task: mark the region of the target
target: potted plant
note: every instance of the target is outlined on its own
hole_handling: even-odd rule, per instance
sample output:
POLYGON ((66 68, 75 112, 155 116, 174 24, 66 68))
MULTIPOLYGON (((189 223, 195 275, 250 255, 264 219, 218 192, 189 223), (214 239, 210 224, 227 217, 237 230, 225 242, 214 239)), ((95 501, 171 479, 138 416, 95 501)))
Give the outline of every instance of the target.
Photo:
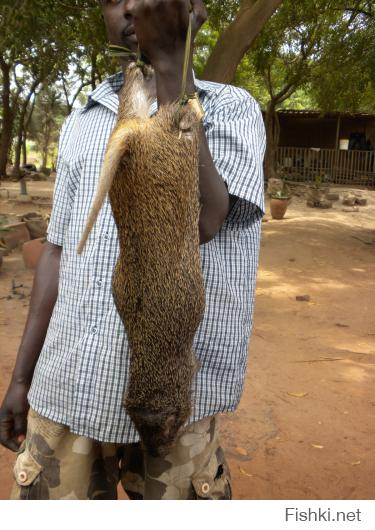
POLYGON ((7 252, 7 248, 5 243, 3 242, 2 238, 3 234, 5 234, 10 231, 9 230, 8 228, 5 228, 6 221, 5 219, 1 217, 0 220, 0 269, 1 269, 3 261, 3 257, 7 252))
POLYGON ((284 185, 283 189, 276 192, 271 195, 270 207, 271 213, 272 218, 278 220, 283 219, 290 201, 291 196, 288 188, 284 185))

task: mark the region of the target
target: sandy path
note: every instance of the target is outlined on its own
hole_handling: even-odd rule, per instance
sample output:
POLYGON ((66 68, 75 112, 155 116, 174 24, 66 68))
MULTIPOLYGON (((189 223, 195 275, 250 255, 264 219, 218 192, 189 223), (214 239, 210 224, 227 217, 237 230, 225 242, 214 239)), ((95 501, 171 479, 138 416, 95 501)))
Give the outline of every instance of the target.
MULTIPOLYGON (((238 411, 222 419, 222 438, 232 469, 234 498, 242 499, 372 499, 375 491, 375 460, 373 456, 375 399, 373 392, 375 380, 375 244, 365 244, 375 241, 375 192, 364 192, 370 203, 358 213, 343 213, 339 204, 331 212, 306 209, 301 199, 294 200, 284 221, 268 221, 264 225, 254 327, 245 392, 238 411), (311 295, 311 302, 296 302, 295 295, 311 295)), ((27 304, 24 300, 2 300, 0 318, 0 398, 6 389, 26 316, 27 304)), ((26 295, 31 287, 32 274, 24 270, 19 251, 6 258, 0 277, 0 298, 9 294, 12 278, 25 285, 26 295)), ((0 448, 0 498, 7 498, 11 483, 12 454, 0 448)), ((25 207, 20 207, 3 200, 0 204, 0 213, 25 211, 25 207)), ((44 183, 34 183, 40 197, 42 188, 51 189, 44 183)))

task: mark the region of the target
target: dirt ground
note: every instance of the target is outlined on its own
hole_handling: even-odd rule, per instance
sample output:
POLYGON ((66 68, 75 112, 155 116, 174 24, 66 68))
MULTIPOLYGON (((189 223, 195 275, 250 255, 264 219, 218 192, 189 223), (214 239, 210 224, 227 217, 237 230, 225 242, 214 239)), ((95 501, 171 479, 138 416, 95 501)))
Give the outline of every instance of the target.
MULTIPOLYGON (((375 339, 375 192, 363 191, 363 196, 368 198, 370 204, 353 213, 343 212, 341 203, 335 203, 334 209, 325 211, 306 208, 302 199, 294 199, 283 221, 268 220, 264 223, 253 335, 244 395, 237 412, 222 418, 222 441, 231 467, 235 499, 373 499, 375 489, 374 424, 375 339), (310 302, 296 302, 296 295, 310 295, 310 302)), ((0 399, 6 390, 28 310, 28 299, 1 300, 0 327, 0 399)), ((18 289, 28 295, 32 284, 32 272, 25 270, 19 251, 14 251, 5 261, 0 276, 0 298, 10 294, 12 279, 24 286, 18 289)), ((0 448, 0 499, 7 499, 10 490, 13 455, 0 448)), ((0 199, 0 213, 18 213, 33 210, 48 212, 48 206, 29 207, 0 199)), ((31 194, 46 198, 51 194, 52 183, 33 183, 30 187, 31 194)), ((13 185, 10 197, 18 188, 13 185)))

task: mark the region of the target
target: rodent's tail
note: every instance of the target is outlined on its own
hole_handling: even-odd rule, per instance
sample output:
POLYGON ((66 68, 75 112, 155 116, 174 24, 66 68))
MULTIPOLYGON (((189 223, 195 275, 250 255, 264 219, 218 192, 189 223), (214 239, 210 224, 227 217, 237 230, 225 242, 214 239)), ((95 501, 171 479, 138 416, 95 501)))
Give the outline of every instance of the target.
POLYGON ((143 69, 138 67, 136 63, 132 63, 128 68, 125 75, 125 83, 119 94, 119 108, 118 123, 110 138, 107 149, 101 173, 98 182, 93 203, 87 220, 86 225, 77 249, 78 254, 81 254, 91 231, 95 223, 106 196, 110 189, 121 159, 125 151, 127 142, 131 134, 141 126, 141 121, 148 118, 149 109, 152 99, 146 89, 145 84, 153 75, 153 69, 149 66, 145 65, 143 69))
POLYGON ((113 133, 110 139, 105 156, 100 176, 98 182, 93 203, 92 204, 84 230, 77 248, 77 253, 81 254, 92 229, 96 221, 106 196, 110 189, 121 159, 125 151, 127 142, 130 136, 139 124, 132 120, 119 124, 113 133))

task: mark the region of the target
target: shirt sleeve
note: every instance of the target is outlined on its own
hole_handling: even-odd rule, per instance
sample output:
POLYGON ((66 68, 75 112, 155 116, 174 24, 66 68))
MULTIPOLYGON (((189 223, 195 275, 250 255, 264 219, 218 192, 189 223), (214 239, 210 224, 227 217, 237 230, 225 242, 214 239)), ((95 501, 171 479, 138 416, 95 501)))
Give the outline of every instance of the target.
POLYGON ((259 106, 253 98, 244 90, 227 85, 217 96, 210 114, 210 119, 205 125, 205 131, 213 160, 218 171, 221 175, 227 186, 229 193, 239 199, 236 203, 230 216, 231 220, 239 222, 253 216, 254 211, 264 214, 264 187, 263 164, 266 142, 264 122, 259 106))
POLYGON ((53 196, 53 202, 51 216, 47 232, 47 240, 56 245, 63 246, 63 243, 66 230, 69 224, 71 211, 74 198, 74 191, 70 181, 69 165, 67 159, 66 154, 67 143, 69 139, 69 126, 72 114, 64 123, 60 135, 59 148, 56 172, 56 178, 53 196))

